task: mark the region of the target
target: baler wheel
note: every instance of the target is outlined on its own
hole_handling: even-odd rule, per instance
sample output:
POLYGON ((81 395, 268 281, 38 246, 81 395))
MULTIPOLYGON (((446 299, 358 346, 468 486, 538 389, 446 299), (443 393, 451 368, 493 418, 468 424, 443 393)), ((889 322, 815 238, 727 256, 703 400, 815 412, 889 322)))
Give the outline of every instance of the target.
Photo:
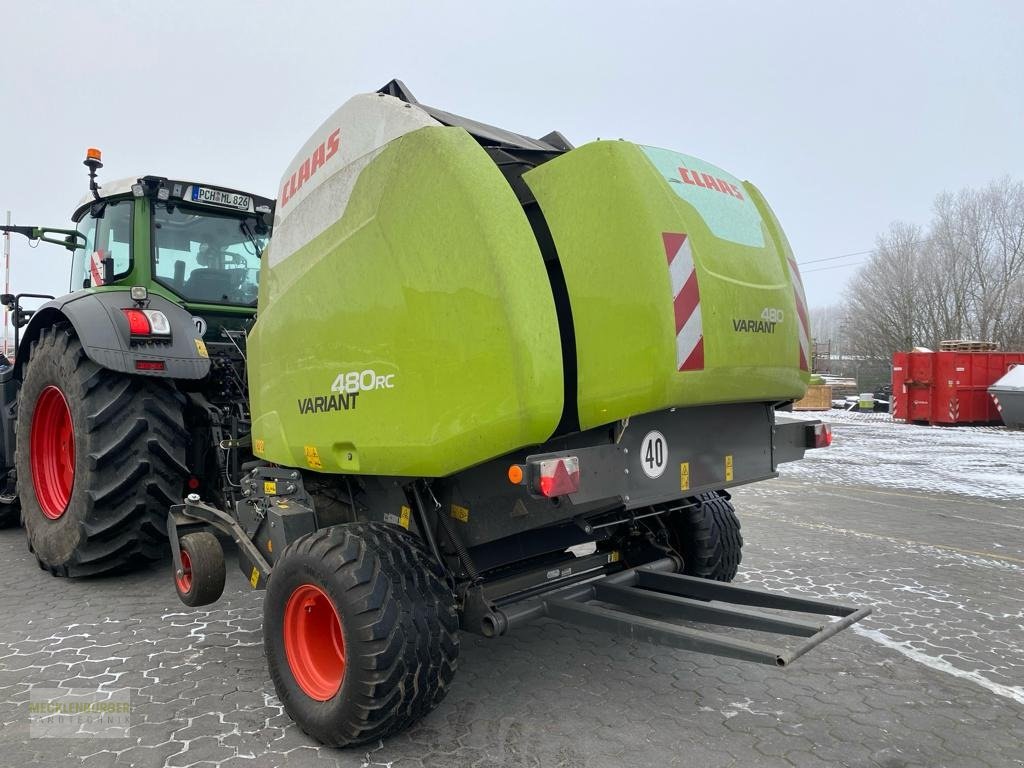
POLYGON ((674 541, 674 545, 684 558, 683 574, 730 583, 735 577, 742 559, 743 540, 740 523, 728 493, 723 490, 702 494, 696 498, 697 505, 674 513, 669 522, 674 541))
POLYGON ((166 522, 168 506, 180 501, 188 471, 184 458, 188 437, 183 424, 183 397, 171 382, 110 371, 89 358, 70 325, 61 322, 45 329, 32 345, 18 402, 16 465, 21 513, 29 544, 41 567, 57 576, 86 576, 123 569, 135 563, 158 559, 167 553, 166 522))
POLYGON ((174 574, 175 587, 178 595, 182 602, 192 608, 207 605, 217 601, 223 593, 226 579, 225 559, 222 546, 216 536, 206 530, 182 536, 179 543, 182 568, 174 574))
POLYGON ((430 712, 446 696, 457 667, 459 620, 454 598, 440 567, 417 538, 398 526, 379 523, 349 523, 318 530, 291 543, 273 567, 264 602, 264 643, 270 674, 285 711, 306 733, 328 746, 343 747, 376 741, 406 728, 430 712))

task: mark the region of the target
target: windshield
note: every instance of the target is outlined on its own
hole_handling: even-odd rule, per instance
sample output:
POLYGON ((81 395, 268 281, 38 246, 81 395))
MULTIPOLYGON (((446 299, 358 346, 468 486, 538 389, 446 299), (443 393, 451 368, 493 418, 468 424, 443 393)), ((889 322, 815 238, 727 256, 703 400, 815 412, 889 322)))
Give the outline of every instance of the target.
POLYGON ((226 215, 200 209, 156 203, 154 209, 154 276, 157 281, 187 301, 195 302, 252 305, 256 304, 261 254, 269 235, 254 217, 226 215))

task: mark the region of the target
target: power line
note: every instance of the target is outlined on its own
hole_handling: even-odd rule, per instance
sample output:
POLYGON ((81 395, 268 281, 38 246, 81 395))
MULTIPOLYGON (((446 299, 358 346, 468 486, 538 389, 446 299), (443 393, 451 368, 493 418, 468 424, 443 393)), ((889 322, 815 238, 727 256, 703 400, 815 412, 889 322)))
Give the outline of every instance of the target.
POLYGON ((859 256, 874 253, 875 249, 868 250, 848 253, 837 256, 823 258, 797 262, 798 265, 811 264, 828 261, 838 260, 855 256, 859 256))
POLYGON ((848 264, 843 264, 817 268, 806 270, 801 270, 801 274, 807 274, 819 271, 825 271, 835 269, 849 268, 858 266, 868 263, 865 261, 861 261, 848 264))
MULTIPOLYGON (((857 256, 861 256, 875 253, 879 249, 873 248, 871 249, 848 253, 836 256, 815 259, 796 262, 799 265, 811 264, 842 259, 857 256)), ((905 243, 905 245, 920 245, 929 241, 925 240, 918 240, 905 243)))

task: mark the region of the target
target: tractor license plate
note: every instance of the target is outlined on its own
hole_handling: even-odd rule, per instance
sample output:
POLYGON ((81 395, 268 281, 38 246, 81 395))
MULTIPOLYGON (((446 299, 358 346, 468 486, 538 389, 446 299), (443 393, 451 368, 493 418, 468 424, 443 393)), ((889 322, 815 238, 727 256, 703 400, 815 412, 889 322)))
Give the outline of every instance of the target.
POLYGON ((199 186, 192 186, 192 201, 222 206, 247 211, 251 209, 251 196, 199 186))

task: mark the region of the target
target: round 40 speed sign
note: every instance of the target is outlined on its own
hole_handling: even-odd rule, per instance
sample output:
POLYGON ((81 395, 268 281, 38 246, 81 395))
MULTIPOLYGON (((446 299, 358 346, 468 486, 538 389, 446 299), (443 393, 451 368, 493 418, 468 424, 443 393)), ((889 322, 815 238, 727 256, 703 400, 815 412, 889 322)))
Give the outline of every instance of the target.
POLYGON ((668 463, 668 451, 667 442, 663 434, 655 430, 647 433, 643 439, 640 451, 640 463, 645 474, 652 479, 656 479, 663 474, 668 463))

